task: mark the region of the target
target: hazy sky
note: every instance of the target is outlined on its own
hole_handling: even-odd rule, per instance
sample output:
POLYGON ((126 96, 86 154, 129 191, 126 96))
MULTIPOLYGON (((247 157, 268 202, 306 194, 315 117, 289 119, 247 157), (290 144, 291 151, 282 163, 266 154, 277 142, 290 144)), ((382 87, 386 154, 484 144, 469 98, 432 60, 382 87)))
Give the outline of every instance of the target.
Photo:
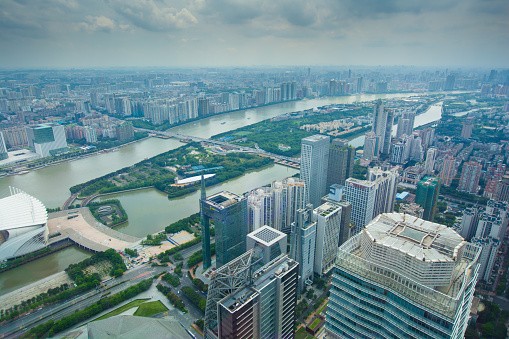
POLYGON ((509 0, 207 0, 0 0, 0 67, 59 67, 165 66, 331 65, 388 65, 509 67, 509 0))

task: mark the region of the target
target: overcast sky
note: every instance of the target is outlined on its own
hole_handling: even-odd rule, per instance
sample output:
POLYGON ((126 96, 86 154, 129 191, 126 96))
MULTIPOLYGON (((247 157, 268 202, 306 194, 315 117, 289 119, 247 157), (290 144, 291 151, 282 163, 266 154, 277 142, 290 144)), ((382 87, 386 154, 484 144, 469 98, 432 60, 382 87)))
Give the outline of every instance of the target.
POLYGON ((471 66, 494 67, 509 67, 509 0, 170 0, 0 0, 0 67, 47 68, 134 66, 163 66, 168 67, 191 66, 329 65, 400 65, 466 67, 471 66))

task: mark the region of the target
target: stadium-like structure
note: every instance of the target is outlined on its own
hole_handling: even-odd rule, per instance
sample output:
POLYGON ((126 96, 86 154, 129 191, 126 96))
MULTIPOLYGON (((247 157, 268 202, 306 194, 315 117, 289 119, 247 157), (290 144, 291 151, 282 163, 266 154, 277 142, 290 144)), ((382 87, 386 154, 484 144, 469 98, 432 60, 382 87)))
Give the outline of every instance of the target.
POLYGON ((42 202, 26 193, 16 188, 10 187, 10 196, 0 199, 0 262, 11 258, 15 258, 40 249, 45 247, 48 242, 47 211, 42 202))

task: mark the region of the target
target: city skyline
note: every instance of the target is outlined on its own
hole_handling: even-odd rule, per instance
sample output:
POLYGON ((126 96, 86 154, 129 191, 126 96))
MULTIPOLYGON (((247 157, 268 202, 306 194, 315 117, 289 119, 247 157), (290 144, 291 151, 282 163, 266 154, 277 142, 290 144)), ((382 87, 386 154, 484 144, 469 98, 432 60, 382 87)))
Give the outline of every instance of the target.
POLYGON ((412 65, 420 67, 508 67, 509 31, 506 16, 509 11, 509 5, 504 0, 434 1, 425 2, 392 0, 381 3, 374 1, 347 1, 335 2, 324 0, 308 3, 269 2, 265 0, 242 2, 230 0, 205 2, 197 0, 172 2, 150 0, 108 1, 96 0, 85 5, 73 0, 64 1, 54 0, 40 4, 9 0, 3 2, 0 17, 0 45, 3 51, 0 61, 1 68, 53 68, 136 67, 213 67, 276 65, 292 65, 315 66, 352 65, 377 66, 412 65))

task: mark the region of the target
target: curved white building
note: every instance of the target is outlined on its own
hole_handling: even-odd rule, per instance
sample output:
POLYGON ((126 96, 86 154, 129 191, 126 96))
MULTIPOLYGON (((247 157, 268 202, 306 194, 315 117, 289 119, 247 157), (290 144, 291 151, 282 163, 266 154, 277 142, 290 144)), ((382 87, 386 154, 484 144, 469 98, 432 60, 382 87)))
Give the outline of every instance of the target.
POLYGON ((37 199, 18 189, 10 187, 10 191, 11 195, 0 200, 0 261, 21 256, 40 249, 46 246, 48 242, 47 211, 44 205, 37 199))

